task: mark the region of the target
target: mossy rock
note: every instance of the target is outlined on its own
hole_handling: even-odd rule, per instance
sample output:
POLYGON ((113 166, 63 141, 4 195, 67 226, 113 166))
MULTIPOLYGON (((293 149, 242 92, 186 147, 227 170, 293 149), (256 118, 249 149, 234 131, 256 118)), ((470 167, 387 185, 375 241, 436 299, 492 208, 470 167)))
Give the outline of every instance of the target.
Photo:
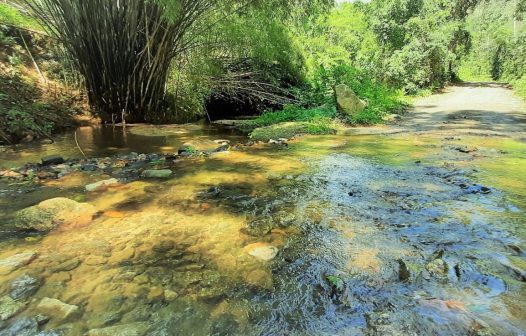
POLYGON ((256 128, 250 135, 251 138, 256 141, 268 141, 271 139, 290 139, 298 135, 307 134, 331 134, 335 133, 335 129, 320 129, 316 124, 308 122, 284 122, 273 125, 264 127, 256 128))
POLYGON ((17 229, 24 231, 32 231, 47 232, 53 229, 58 225, 66 225, 81 226, 89 223, 92 219, 96 212, 95 207, 86 203, 80 203, 70 199, 64 198, 54 198, 42 202, 37 205, 21 210, 16 213, 14 222, 17 229))

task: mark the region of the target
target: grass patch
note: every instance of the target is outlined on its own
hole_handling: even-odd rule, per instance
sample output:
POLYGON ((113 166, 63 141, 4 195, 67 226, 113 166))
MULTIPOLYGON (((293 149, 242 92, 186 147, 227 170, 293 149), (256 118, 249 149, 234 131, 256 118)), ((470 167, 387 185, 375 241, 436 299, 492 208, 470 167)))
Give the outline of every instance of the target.
POLYGON ((27 29, 38 31, 42 31, 42 27, 33 19, 27 15, 22 13, 17 9, 7 4, 0 3, 0 24, 5 24, 27 29))
POLYGON ((333 122, 330 118, 320 118, 309 122, 283 122, 268 126, 256 128, 250 134, 251 139, 258 141, 269 141, 271 138, 276 140, 282 138, 289 139, 298 135, 309 134, 334 134, 337 130, 332 126, 333 122))

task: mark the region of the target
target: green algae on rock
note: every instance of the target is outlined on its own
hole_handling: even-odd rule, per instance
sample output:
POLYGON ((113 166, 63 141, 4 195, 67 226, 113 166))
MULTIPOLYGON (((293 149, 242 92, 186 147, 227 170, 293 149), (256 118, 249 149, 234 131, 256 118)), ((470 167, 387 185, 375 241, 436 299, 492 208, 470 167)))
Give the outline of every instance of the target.
POLYGON ((86 203, 80 203, 67 198, 60 197, 47 200, 42 202, 37 205, 21 210, 15 213, 15 227, 20 230, 27 231, 32 231, 47 232, 62 224, 66 225, 81 226, 90 222, 97 211, 93 206, 86 203))

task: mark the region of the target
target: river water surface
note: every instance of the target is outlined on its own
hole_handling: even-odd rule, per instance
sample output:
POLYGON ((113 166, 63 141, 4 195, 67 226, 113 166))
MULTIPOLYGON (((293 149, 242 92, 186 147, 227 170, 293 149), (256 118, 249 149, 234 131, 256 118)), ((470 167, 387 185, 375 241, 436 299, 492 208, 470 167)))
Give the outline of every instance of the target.
MULTIPOLYGON (((30 295, 20 300, 16 314, 0 322, 0 335, 33 334, 50 335, 520 335, 526 334, 526 262, 524 253, 526 196, 526 143, 503 138, 463 136, 459 138, 412 135, 309 136, 290 142, 288 146, 260 144, 243 146, 205 158, 181 159, 171 166, 175 175, 166 181, 137 179, 103 191, 85 192, 85 184, 109 178, 99 171, 73 173, 58 179, 35 184, 2 179, 0 183, 1 217, 0 265, 8 258, 21 253, 34 255, 29 263, 0 274, 0 316, 8 304, 5 297, 13 293, 13 281, 27 275, 39 281, 30 295), (59 228, 45 235, 12 234, 11 218, 15 211, 53 197, 65 197, 95 205, 100 214, 87 225, 59 228), (45 297, 78 307, 76 312, 65 318, 52 314, 44 319, 38 306, 45 297), (465 147, 477 149, 466 154, 465 147)), ((84 128, 77 131, 77 139, 87 156, 100 157, 130 153, 174 152, 187 140, 207 141, 222 138, 235 142, 247 142, 241 136, 211 128, 189 126, 163 129, 143 127, 138 129, 84 128)), ((0 167, 15 167, 51 154, 80 159, 73 134, 65 134, 52 144, 30 145, 2 149, 0 167)))

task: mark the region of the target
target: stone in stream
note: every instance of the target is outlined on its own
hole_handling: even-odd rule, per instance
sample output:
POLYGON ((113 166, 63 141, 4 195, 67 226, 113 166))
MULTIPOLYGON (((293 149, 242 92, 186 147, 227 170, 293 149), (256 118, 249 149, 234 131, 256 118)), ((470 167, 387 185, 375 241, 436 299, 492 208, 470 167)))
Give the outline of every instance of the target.
POLYGON ((241 229, 242 233, 252 236, 257 237, 262 237, 270 233, 274 227, 273 223, 273 219, 269 217, 264 217, 253 220, 248 223, 246 227, 241 229))
POLYGON ((114 178, 96 182, 85 186, 86 191, 90 192, 94 191, 107 189, 109 186, 113 186, 119 184, 118 180, 114 178))
POLYGON ((19 211, 15 213, 15 227, 20 230, 27 231, 32 231, 47 232, 59 225, 65 225, 82 226, 90 223, 97 211, 93 206, 86 203, 81 203, 65 198, 54 198, 42 202, 37 205, 19 211))
POLYGON ((0 332, 0 336, 33 336, 37 335, 38 331, 38 324, 34 318, 23 317, 14 321, 8 328, 0 332))
POLYGON ((141 177, 146 178, 156 178, 158 179, 167 178, 171 177, 173 173, 171 170, 167 169, 163 169, 159 170, 146 170, 142 172, 141 177))
POLYGON ((17 300, 23 300, 28 298, 38 291, 41 285, 41 280, 26 274, 17 278, 11 282, 9 295, 12 299, 17 300))
POLYGON ((403 260, 399 259, 398 261, 399 267, 399 280, 402 282, 406 282, 410 280, 410 272, 406 264, 403 260))
POLYGON ((215 149, 213 152, 217 153, 221 152, 225 152, 229 150, 230 149, 230 145, 229 144, 225 144, 223 145, 222 145, 215 149))
POLYGON ((255 243, 253 244, 247 245, 244 249, 246 250, 248 254, 254 257, 259 260, 264 261, 269 261, 275 258, 277 255, 279 251, 275 246, 268 245, 264 243, 255 243))
POLYGON ((42 161, 42 165, 46 166, 51 165, 56 165, 65 163, 65 160, 60 156, 55 155, 51 156, 47 156, 42 158, 41 161, 42 161))
POLYGON ((480 185, 474 184, 476 185, 470 186, 464 186, 463 190, 464 189, 465 189, 467 193, 478 194, 487 194, 491 193, 491 189, 487 187, 480 185))
POLYGON ((91 164, 85 164, 81 166, 80 170, 82 171, 86 171, 90 172, 97 171, 99 169, 98 165, 89 163, 91 164))
POLYGON ((25 303, 16 301, 12 298, 7 295, 0 298, 0 321, 4 321, 12 317, 22 310, 23 307, 25 307, 25 303))
POLYGON ((134 322, 136 323, 123 324, 104 328, 92 329, 88 331, 87 336, 142 336, 146 334, 149 328, 148 324, 145 322, 134 322))
POLYGON ((448 267, 447 263, 443 260, 439 258, 432 261, 427 264, 426 267, 427 271, 433 275, 440 276, 442 276, 447 275, 448 271, 448 267))
POLYGON ((39 312, 48 316, 52 319, 56 321, 65 321, 72 317, 75 317, 79 312, 78 306, 74 305, 70 305, 63 302, 59 300, 46 297, 42 299, 36 308, 39 312))
POLYGON ((13 271, 32 262, 32 261, 38 257, 38 254, 35 252, 26 252, 24 253, 20 253, 4 259, 0 259, 0 275, 5 275, 9 274, 13 271))
POLYGON ((52 271, 56 273, 70 271, 78 267, 80 263, 80 260, 77 258, 74 258, 67 260, 52 268, 52 271))

